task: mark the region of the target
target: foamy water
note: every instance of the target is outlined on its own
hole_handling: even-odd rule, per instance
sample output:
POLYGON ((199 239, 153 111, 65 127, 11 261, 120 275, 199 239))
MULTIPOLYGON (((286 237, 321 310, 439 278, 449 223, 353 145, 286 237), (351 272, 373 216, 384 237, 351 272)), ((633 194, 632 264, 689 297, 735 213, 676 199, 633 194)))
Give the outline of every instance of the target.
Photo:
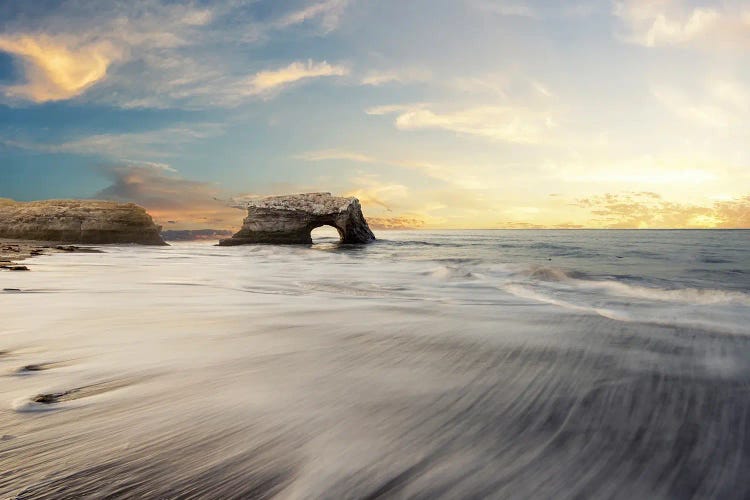
POLYGON ((107 247, 104 254, 58 254, 29 260, 32 273, 0 273, 0 497, 281 498, 475 497, 744 498, 750 495, 750 420, 750 232, 459 231, 455 232, 380 232, 380 242, 364 247, 340 247, 328 240, 311 247, 217 247, 204 243, 182 243, 167 247, 107 247))

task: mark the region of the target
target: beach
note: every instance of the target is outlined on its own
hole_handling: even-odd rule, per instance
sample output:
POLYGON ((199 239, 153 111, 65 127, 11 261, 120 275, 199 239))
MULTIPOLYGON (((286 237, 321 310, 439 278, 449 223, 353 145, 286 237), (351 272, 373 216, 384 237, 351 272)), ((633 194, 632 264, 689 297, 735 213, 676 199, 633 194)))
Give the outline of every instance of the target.
POLYGON ((723 232, 720 241, 705 232, 581 232, 507 231, 389 232, 369 246, 342 246, 327 237, 313 245, 217 247, 210 243, 177 243, 170 247, 102 246, 103 254, 58 253, 33 258, 31 273, 2 272, 0 424, 0 496, 24 498, 109 497, 212 498, 543 497, 673 498, 746 496, 750 459, 747 429, 750 346, 746 232, 723 232))

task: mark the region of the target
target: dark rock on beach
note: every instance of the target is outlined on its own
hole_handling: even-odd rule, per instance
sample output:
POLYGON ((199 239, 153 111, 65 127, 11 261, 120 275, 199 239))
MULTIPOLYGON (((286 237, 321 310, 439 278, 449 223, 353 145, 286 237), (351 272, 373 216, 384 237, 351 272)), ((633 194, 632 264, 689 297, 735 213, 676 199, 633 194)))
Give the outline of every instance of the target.
POLYGON ((28 267, 23 265, 7 264, 0 264, 0 269, 2 269, 10 271, 28 271, 29 269, 28 267))
MULTIPOLYGON (((17 262, 33 257, 46 254, 63 252, 70 253, 101 253, 101 250, 89 247, 84 247, 71 245, 63 246, 50 242, 38 242, 27 240, 6 240, 0 239, 0 270, 9 271, 22 271, 30 269, 26 266, 18 264, 17 262)), ((10 289, 3 289, 7 291, 10 289)))

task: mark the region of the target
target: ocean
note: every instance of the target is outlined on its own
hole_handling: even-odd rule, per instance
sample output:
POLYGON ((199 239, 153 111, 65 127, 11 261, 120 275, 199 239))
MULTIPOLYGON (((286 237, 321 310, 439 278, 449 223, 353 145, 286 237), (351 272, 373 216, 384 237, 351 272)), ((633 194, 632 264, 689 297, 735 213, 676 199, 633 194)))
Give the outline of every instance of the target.
POLYGON ((332 237, 318 238, 313 246, 218 246, 204 242, 180 242, 168 247, 106 246, 101 254, 56 254, 27 260, 31 273, 0 272, 0 498, 448 498, 749 498, 750 484, 750 231, 561 231, 379 231, 376 244, 340 247, 332 237))

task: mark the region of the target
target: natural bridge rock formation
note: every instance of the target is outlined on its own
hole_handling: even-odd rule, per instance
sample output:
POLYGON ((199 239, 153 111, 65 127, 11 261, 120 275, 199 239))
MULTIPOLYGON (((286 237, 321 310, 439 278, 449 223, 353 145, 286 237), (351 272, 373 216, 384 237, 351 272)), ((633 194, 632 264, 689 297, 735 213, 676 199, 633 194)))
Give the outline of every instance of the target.
POLYGON ((12 200, 0 199, 0 238, 98 244, 117 243, 134 243, 152 245, 165 245, 160 235, 160 227, 155 224, 143 207, 130 203, 126 204, 106 201, 84 200, 51 200, 28 202, 16 202, 12 200))
POLYGON ((248 216, 244 219, 242 228, 232 238, 221 240, 220 245, 235 245, 255 243, 294 244, 312 244, 311 231, 320 226, 329 225, 338 229, 341 243, 366 243, 376 240, 362 213, 359 201, 355 198, 334 197, 329 193, 308 193, 293 195, 269 197, 247 203, 248 216))

